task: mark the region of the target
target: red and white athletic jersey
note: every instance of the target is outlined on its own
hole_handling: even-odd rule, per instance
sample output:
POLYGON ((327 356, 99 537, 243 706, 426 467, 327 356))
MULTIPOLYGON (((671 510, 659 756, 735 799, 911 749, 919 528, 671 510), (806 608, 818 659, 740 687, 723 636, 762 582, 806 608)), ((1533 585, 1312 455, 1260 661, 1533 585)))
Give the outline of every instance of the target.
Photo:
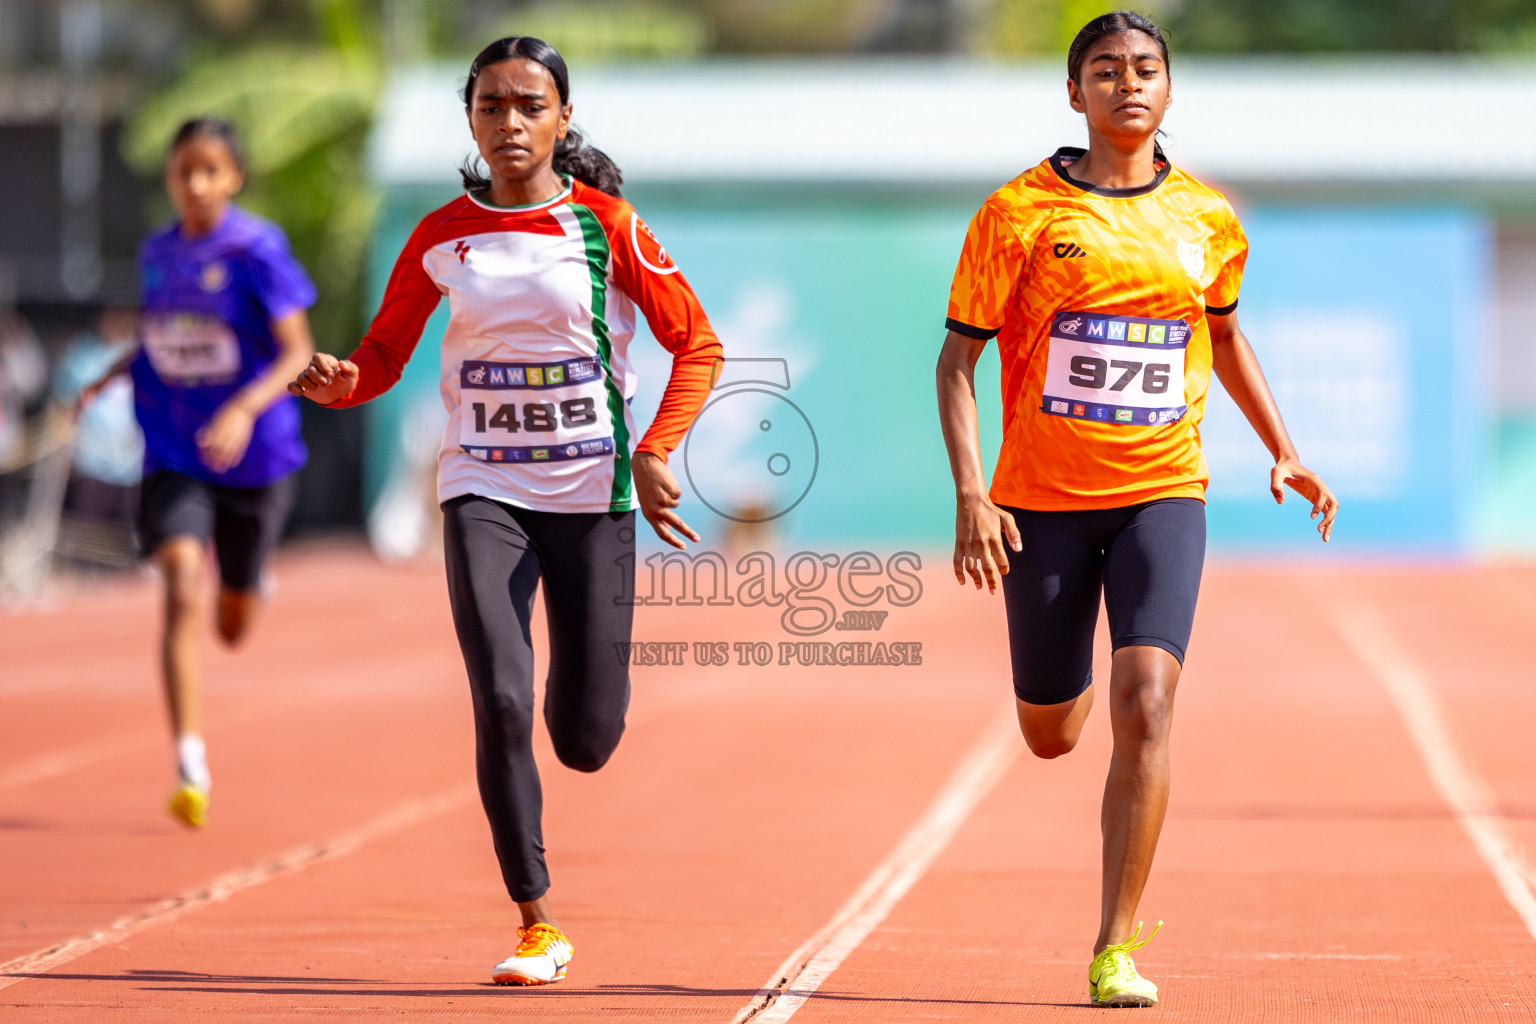
POLYGON ((447 295, 451 313, 442 348, 441 395, 450 417, 439 458, 438 501, 473 494, 540 511, 573 512, 627 511, 636 507, 630 472, 631 441, 636 432, 629 404, 639 385, 628 353, 639 309, 658 341, 673 355, 672 372, 656 417, 635 449, 665 458, 680 443, 708 396, 722 347, 677 265, 628 203, 574 180, 548 202, 513 208, 499 208, 468 194, 424 217, 401 252, 370 330, 350 358, 361 370, 358 387, 336 407, 355 406, 384 392, 397 381, 439 299, 447 295))

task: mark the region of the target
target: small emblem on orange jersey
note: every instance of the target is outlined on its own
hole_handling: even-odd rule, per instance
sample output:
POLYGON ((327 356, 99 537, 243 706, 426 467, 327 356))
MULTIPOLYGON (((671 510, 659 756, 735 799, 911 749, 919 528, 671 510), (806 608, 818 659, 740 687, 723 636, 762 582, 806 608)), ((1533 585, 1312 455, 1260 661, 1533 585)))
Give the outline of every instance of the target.
POLYGON ((1087 252, 1074 243, 1070 242, 1055 244, 1052 251, 1057 258, 1074 258, 1086 256, 1087 252))
POLYGON ((1180 239, 1177 244, 1177 255, 1182 265, 1190 275, 1198 280, 1203 276, 1205 265, 1205 246, 1202 244, 1188 243, 1180 239))

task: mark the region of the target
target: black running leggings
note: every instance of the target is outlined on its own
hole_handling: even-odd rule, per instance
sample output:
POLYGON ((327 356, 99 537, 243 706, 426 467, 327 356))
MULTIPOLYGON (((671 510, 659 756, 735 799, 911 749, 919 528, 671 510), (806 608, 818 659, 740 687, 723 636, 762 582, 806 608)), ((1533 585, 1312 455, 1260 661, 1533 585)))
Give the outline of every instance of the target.
POLYGON ((614 644, 630 642, 634 608, 620 597, 633 593, 634 513, 557 513, 526 510, 477 496, 463 496, 443 504, 447 580, 453 616, 472 691, 479 789, 506 887, 514 902, 528 902, 543 896, 549 887, 541 829, 542 792, 532 750, 534 719, 534 663, 530 622, 536 587, 543 581, 549 642, 544 718, 557 756, 566 766, 589 773, 605 765, 622 736, 629 695, 629 677, 614 644))

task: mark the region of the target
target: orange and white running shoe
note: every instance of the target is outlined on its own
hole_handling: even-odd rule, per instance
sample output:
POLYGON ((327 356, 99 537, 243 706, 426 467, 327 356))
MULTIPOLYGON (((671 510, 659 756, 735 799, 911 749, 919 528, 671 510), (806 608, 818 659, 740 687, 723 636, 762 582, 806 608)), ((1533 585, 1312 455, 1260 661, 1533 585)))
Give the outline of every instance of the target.
POLYGON ((553 983, 564 978, 573 955, 573 946, 558 928, 544 923, 537 923, 526 928, 518 928, 520 942, 515 954, 493 967, 493 981, 499 985, 541 985, 553 983))

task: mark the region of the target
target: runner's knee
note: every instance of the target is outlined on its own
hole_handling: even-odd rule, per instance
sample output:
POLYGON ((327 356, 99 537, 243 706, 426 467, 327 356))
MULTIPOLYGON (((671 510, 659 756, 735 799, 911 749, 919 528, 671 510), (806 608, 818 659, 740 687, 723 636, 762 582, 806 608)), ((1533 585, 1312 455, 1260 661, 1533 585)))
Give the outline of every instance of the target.
POLYGON ((551 739, 557 756, 563 765, 574 770, 587 773, 596 772, 608 762, 615 750, 623 731, 623 726, 621 721, 616 728, 589 728, 577 731, 551 729, 551 739))
POLYGON ((1077 744, 1093 700, 1092 688, 1088 688, 1067 701, 1046 705, 1034 704, 1021 700, 1015 704, 1021 731, 1032 753, 1043 759, 1053 759, 1071 752, 1077 744))
POLYGON ((1054 759, 1072 751, 1076 747, 1077 737, 1065 736, 1061 731, 1037 733, 1026 728, 1024 734, 1027 744, 1034 755, 1043 759, 1054 759))
POLYGON ((1162 680, 1150 679, 1123 687, 1116 695, 1112 716, 1117 737, 1138 742, 1160 742, 1166 738, 1170 729, 1174 687, 1162 680))
POLYGON ((562 764, 571 769, 586 773, 592 773, 601 769, 612 756, 614 745, 592 744, 574 744, 567 742, 555 745, 556 752, 562 764))
POLYGON ((259 599, 254 591, 234 590, 224 585, 219 592, 216 625, 217 633, 226 646, 234 647, 244 638, 250 626, 259 599))
POLYGON ((202 569, 200 552, 186 548, 177 548, 162 553, 160 562, 166 588, 165 593, 168 612, 173 615, 187 614, 196 611, 202 600, 202 569))
POLYGON ((1039 709, 1021 704, 1019 716, 1021 731, 1031 752, 1041 759, 1053 759, 1067 754, 1075 748, 1081 733, 1081 722, 1056 712, 1054 706, 1039 709))

